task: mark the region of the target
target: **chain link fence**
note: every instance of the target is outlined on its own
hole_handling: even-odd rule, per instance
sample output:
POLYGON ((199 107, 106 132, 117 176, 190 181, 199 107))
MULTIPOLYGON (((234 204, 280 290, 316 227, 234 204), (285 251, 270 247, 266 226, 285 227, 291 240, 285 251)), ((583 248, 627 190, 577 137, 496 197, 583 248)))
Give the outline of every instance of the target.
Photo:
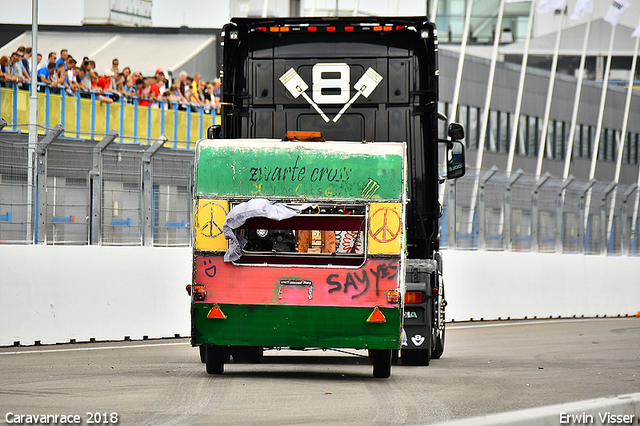
MULTIPOLYGON (((29 147, 28 134, 0 132, 0 243, 12 244, 101 245, 120 246, 190 246, 193 219, 191 193, 194 154, 193 150, 165 148, 164 138, 155 142, 144 140, 141 145, 119 143, 115 134, 96 141, 40 137, 36 146, 29 147)), ((469 170, 466 176, 456 181, 448 181, 443 199, 442 246, 447 248, 621 255, 638 256, 637 244, 639 193, 638 188, 603 182, 580 182, 571 178, 566 180, 546 174, 540 178, 517 171, 509 175, 496 169, 480 172, 469 170)))
POLYGON ((546 174, 539 178, 517 171, 508 176, 504 171, 492 170, 479 172, 469 169, 466 176, 455 181, 447 181, 443 210, 444 214, 441 235, 444 247, 459 249, 474 249, 596 254, 623 255, 636 256, 640 254, 637 247, 638 231, 638 211, 640 191, 636 187, 596 181, 581 182, 571 178, 565 180, 546 174))
POLYGON ((163 148, 165 140, 159 140, 156 144, 138 145, 117 143, 115 138, 98 140, 81 140, 59 137, 48 143, 41 135, 36 146, 29 147, 28 135, 3 131, 0 135, 0 243, 21 244, 81 245, 96 244, 116 246, 146 245, 159 246, 190 246, 192 217, 191 187, 194 156, 193 150, 163 148), (144 177, 144 164, 151 164, 148 182, 144 177), (148 217, 143 213, 147 204, 150 210, 148 217))

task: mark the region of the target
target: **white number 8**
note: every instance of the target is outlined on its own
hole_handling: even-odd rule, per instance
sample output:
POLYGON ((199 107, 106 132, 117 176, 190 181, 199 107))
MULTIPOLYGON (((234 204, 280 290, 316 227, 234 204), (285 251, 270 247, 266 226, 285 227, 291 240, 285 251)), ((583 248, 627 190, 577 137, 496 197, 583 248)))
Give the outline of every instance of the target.
POLYGON ((350 98, 350 69, 348 64, 344 63, 321 63, 313 66, 312 71, 312 90, 313 100, 318 104, 344 104, 348 102, 350 98))

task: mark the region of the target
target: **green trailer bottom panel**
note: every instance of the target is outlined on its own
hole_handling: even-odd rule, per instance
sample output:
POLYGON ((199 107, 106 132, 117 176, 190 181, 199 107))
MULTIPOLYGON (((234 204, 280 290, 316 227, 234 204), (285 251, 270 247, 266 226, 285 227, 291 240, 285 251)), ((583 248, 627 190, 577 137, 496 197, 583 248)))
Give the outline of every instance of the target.
POLYGON ((374 307, 337 307, 315 306, 265 305, 247 305, 196 303, 192 305, 192 344, 277 347, 361 348, 378 349, 399 349, 400 339, 400 317, 398 308, 378 308, 385 318, 386 322, 366 322, 374 311, 374 307))

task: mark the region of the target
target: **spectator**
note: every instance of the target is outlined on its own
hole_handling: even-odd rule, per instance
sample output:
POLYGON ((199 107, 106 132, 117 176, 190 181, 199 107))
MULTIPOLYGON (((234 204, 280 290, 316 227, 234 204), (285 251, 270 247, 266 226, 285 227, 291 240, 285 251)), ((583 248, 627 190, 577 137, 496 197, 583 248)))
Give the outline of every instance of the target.
POLYGON ((151 77, 145 80, 146 87, 142 94, 146 98, 151 101, 157 101, 160 97, 160 91, 156 77, 151 77))
POLYGON ((169 83, 165 76, 164 71, 160 68, 156 70, 155 76, 157 80, 160 91, 163 92, 167 91, 169 87, 169 83))
POLYGON ((37 72, 38 80, 43 83, 51 85, 53 82, 52 78, 55 74, 55 62, 49 62, 46 67, 40 68, 37 72))
POLYGON ((75 80, 74 85, 76 91, 80 90, 83 91, 89 91, 91 87, 91 78, 88 71, 86 69, 75 66, 74 69, 75 80))
POLYGON ((22 61, 23 68, 25 69, 29 77, 30 79, 31 77, 31 65, 30 61, 32 54, 32 48, 27 46, 24 50, 24 55, 22 61))
POLYGON ((144 94, 143 94, 147 88, 147 86, 144 80, 145 79, 140 78, 136 80, 136 85, 137 95, 139 96, 138 105, 148 107, 149 105, 149 101, 145 99, 144 94))
POLYGON ((9 81, 10 81, 10 74, 8 73, 8 69, 10 60, 8 56, 4 55, 0 57, 0 81, 4 82, 9 81))
POLYGON ((219 79, 215 79, 213 82, 214 89, 213 92, 213 98, 214 106, 215 110, 219 113, 221 108, 221 84, 219 79))
POLYGON ((25 80, 23 73, 23 69, 21 65, 21 58, 18 52, 13 52, 11 56, 10 61, 8 72, 13 77, 11 81, 21 82, 25 80))
POLYGON ((60 58, 57 59, 56 64, 56 70, 60 63, 63 63, 65 67, 65 70, 67 70, 67 61, 69 56, 68 54, 68 50, 66 49, 61 49, 60 54, 60 58))
POLYGON ((124 74, 125 80, 125 84, 126 82, 126 81, 129 77, 131 75, 131 71, 130 67, 125 67, 122 71, 123 76, 124 74))
POLYGON ((36 73, 37 75, 37 70, 38 70, 40 66, 39 66, 42 60, 42 54, 38 53, 37 54, 37 60, 36 69, 36 73))
POLYGON ((43 68, 47 68, 47 67, 49 63, 53 63, 54 65, 54 71, 55 69, 55 65, 57 58, 57 54, 54 52, 50 52, 48 56, 48 59, 46 64, 40 68, 39 67, 38 71, 43 68))
POLYGON ((67 73, 65 69, 65 64, 63 63, 59 63, 56 70, 56 83, 51 86, 55 87, 59 87, 62 89, 70 89, 71 87, 68 82, 67 73))
POLYGON ((187 84, 187 72, 183 70, 183 71, 180 72, 179 77, 179 89, 182 96, 186 99, 187 97, 185 93, 185 87, 187 84))
POLYGON ((110 69, 106 69, 104 75, 98 78, 97 84, 101 91, 110 91, 112 90, 114 86, 113 82, 114 72, 110 69))
POLYGON ((195 93, 201 106, 206 106, 206 100, 204 95, 206 91, 206 83, 204 80, 200 80, 198 84, 198 85, 196 93, 195 93))
POLYGON ((119 74, 119 60, 116 58, 115 57, 112 61, 112 65, 111 70, 113 71, 114 75, 114 76, 119 74))
POLYGON ((194 93, 196 93, 198 90, 199 83, 201 79, 201 77, 199 73, 195 73, 193 77, 192 88, 194 93))

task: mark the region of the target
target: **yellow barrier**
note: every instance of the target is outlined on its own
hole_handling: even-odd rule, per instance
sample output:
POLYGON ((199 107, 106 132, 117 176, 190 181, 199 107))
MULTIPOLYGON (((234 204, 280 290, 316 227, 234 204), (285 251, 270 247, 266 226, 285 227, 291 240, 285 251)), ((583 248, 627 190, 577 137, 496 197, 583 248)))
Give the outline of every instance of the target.
MULTIPOLYGON (((52 127, 59 123, 65 128, 64 137, 88 139, 99 139, 111 129, 115 129, 120 135, 118 142, 146 145, 152 144, 163 133, 173 144, 174 148, 193 149, 197 140, 206 136, 207 128, 212 124, 220 124, 221 120, 219 115, 201 114, 200 111, 190 112, 165 108, 137 106, 116 102, 109 104, 87 98, 77 98, 69 95, 49 94, 48 99, 46 94, 38 92, 38 114, 39 134, 45 134, 45 128, 52 127)), ((8 122, 9 126, 16 125, 15 130, 24 133, 28 132, 29 110, 29 91, 2 87, 0 91, 0 115, 8 122)))

